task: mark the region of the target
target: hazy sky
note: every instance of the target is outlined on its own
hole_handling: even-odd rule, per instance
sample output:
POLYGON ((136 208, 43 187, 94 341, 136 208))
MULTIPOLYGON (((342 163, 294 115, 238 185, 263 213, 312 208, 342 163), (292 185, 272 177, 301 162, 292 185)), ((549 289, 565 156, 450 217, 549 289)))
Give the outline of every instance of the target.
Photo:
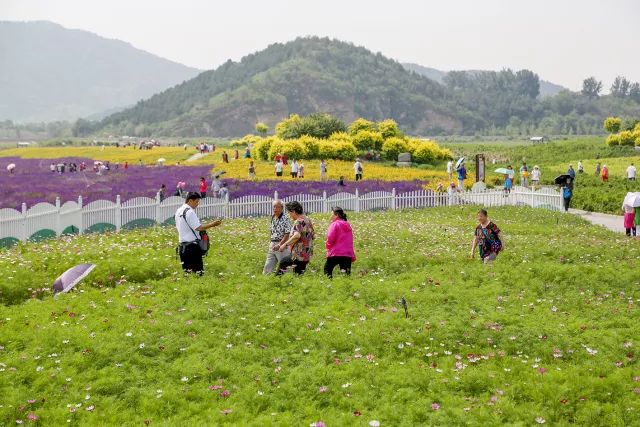
POLYGON ((411 1, 405 0, 369 1, 327 0, 320 1, 264 0, 249 1, 163 0, 0 0, 0 20, 49 20, 70 28, 84 29, 105 37, 120 39, 149 52, 187 65, 203 69, 215 68, 228 59, 237 60, 274 42, 285 42, 304 35, 326 36, 352 42, 403 62, 413 62, 440 69, 475 69, 528 68, 538 73, 541 78, 555 82, 575 90, 580 88, 583 78, 594 74, 608 88, 616 75, 621 74, 640 82, 640 24, 640 0, 511 0, 469 0, 411 1))

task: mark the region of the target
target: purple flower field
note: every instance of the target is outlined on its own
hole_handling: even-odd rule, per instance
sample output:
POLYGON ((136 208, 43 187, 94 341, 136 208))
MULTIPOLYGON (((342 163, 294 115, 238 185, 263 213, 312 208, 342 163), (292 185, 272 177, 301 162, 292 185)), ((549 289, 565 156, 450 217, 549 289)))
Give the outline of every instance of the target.
POLYGON ((56 197, 60 197, 61 203, 71 200, 76 201, 81 194, 84 204, 99 199, 115 200, 118 193, 123 201, 140 196, 154 197, 162 184, 167 185, 167 196, 172 195, 175 190, 177 182, 182 181, 186 182, 188 190, 196 190, 201 176, 208 176, 209 166, 188 167, 182 166, 147 167, 131 165, 126 171, 121 164, 118 170, 113 169, 102 175, 97 175, 92 169, 94 160, 86 158, 73 158, 55 159, 55 162, 74 162, 79 165, 84 161, 88 168, 85 172, 67 172, 60 174, 50 171, 51 159, 27 159, 6 157, 2 159, 0 173, 0 208, 19 208, 24 201, 29 207, 43 201, 55 204, 56 197), (10 163, 16 163, 16 170, 10 175, 5 166, 10 163))
MULTIPOLYGON (((121 164, 117 170, 112 166, 112 170, 98 176, 92 169, 94 160, 86 158, 75 158, 55 159, 55 162, 74 162, 79 165, 83 160, 89 168, 83 172, 66 172, 62 174, 50 171, 51 159, 27 159, 7 157, 0 164, 0 208, 11 208, 20 209, 23 202, 30 206, 43 202, 55 203, 56 197, 60 197, 61 203, 71 200, 76 201, 81 194, 84 204, 92 201, 103 199, 115 201, 116 195, 120 195, 123 202, 129 199, 140 196, 154 197, 162 184, 167 186, 166 196, 172 196, 179 181, 185 181, 187 191, 197 191, 200 177, 205 176, 210 184, 210 166, 166 166, 162 167, 130 165, 126 171, 121 164), (15 163, 17 167, 12 175, 6 169, 6 164, 15 163)), ((302 193, 320 195, 325 191, 330 195, 343 191, 353 193, 357 189, 361 194, 374 191, 391 191, 394 187, 398 193, 422 189, 423 181, 398 181, 366 180, 358 182, 346 181, 344 187, 338 186, 336 181, 279 181, 275 180, 263 181, 251 181, 235 179, 225 179, 231 199, 249 195, 272 195, 276 189, 281 198, 302 193)))

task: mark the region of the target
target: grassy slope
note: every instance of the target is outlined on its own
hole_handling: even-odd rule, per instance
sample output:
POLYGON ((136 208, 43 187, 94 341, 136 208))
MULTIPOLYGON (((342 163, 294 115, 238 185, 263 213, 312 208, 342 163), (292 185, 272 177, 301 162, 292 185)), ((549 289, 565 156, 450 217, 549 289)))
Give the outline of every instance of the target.
MULTIPOLYGON (((0 423, 9 425, 33 412, 47 425, 139 425, 146 419, 153 425, 218 424, 305 425, 321 419, 330 425, 366 425, 375 418, 385 425, 532 425, 539 416, 550 425, 635 425, 640 402, 636 348, 640 344, 637 269, 640 256, 639 243, 586 224, 576 217, 539 210, 507 208, 490 212, 505 233, 507 249, 490 268, 466 258, 474 221, 474 208, 353 215, 358 259, 353 277, 328 281, 314 271, 321 270, 323 253, 319 244, 309 273, 301 279, 261 278, 267 220, 232 220, 212 233, 215 248, 206 261, 208 277, 183 279, 176 269, 173 229, 74 238, 27 246, 0 253, 0 283, 5 304, 0 310, 0 423), (47 286, 62 270, 78 262, 96 262, 98 267, 77 292, 54 300, 48 295, 22 302, 28 295, 26 289, 47 286), (409 301, 410 318, 405 319, 396 302, 401 295, 409 301)), ((319 234, 326 230, 326 218, 315 217, 319 234)))

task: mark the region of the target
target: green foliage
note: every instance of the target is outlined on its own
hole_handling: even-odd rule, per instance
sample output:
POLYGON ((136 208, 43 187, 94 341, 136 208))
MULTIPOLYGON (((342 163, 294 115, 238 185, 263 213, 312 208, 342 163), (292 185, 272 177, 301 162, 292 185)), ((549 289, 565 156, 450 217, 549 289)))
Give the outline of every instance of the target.
POLYGON ((262 122, 258 122, 255 128, 257 133, 258 132, 261 136, 265 137, 267 133, 269 130, 269 126, 262 122))
POLYGON ((291 114, 289 117, 277 123, 275 128, 276 136, 283 139, 292 139, 296 138, 300 136, 298 130, 301 120, 300 116, 296 114, 291 114))
POLYGON ((353 143, 357 150, 361 151, 372 150, 378 151, 381 150, 384 139, 380 132, 369 131, 365 130, 361 130, 354 136, 352 138, 353 143))
POLYGON ((398 125, 393 119, 387 119, 382 121, 377 124, 378 130, 380 132, 384 139, 395 137, 403 137, 403 133, 399 130, 398 125))
POLYGON ((278 138, 274 137, 269 137, 264 139, 254 144, 254 152, 257 157, 262 160, 270 160, 273 158, 269 158, 269 153, 272 143, 278 138))
POLYGON ((287 139, 292 139, 299 138, 306 135, 317 138, 326 139, 333 133, 346 131, 346 125, 340 120, 326 113, 316 113, 303 117, 296 115, 292 115, 288 118, 282 121, 276 125, 276 133, 280 138, 287 139))
POLYGON ((606 144, 611 147, 621 145, 621 139, 619 134, 609 134, 606 140, 606 144))
POLYGON ((392 137, 385 140, 382 146, 382 154, 383 158, 387 160, 396 161, 400 153, 406 152, 410 152, 409 143, 405 139, 396 137, 392 137))
POLYGON ((231 141, 230 146, 235 147, 245 147, 251 144, 254 145, 262 141, 263 139, 262 137, 254 135, 248 134, 243 137, 244 138, 233 140, 231 141))
POLYGON ((627 131, 623 131, 618 134, 619 138, 619 145, 624 146, 634 146, 635 144, 635 134, 631 131, 625 130, 627 131))
POLYGON ((318 158, 323 159, 355 160, 357 154, 357 150, 351 142, 342 140, 320 140, 318 145, 319 149, 318 158))
POLYGON ((377 124, 371 121, 367 120, 363 118, 358 118, 351 123, 348 128, 349 135, 354 136, 359 132, 364 130, 374 132, 378 131, 377 124))
POLYGON ((273 159, 278 153, 285 155, 292 160, 308 159, 308 151, 305 145, 297 139, 275 139, 271 144, 269 149, 268 156, 269 159, 273 159))
MULTIPOLYGON (((367 425, 377 419, 381 426, 410 425, 539 425, 589 425, 630 426, 637 425, 638 389, 636 354, 640 335, 635 307, 639 247, 636 241, 584 222, 575 216, 535 209, 512 208, 490 209, 489 213, 504 234, 508 249, 489 267, 465 257, 475 222, 476 206, 348 215, 354 229, 357 258, 351 277, 322 277, 323 253, 317 250, 304 276, 263 277, 260 273, 268 240, 269 218, 229 220, 210 233, 213 247, 205 262, 205 277, 183 277, 175 256, 176 229, 158 227, 139 231, 72 237, 3 251, 0 263, 2 294, 15 296, 0 306, 1 354, 0 388, 2 424, 81 425, 307 425, 320 420, 331 426, 367 425), (98 266, 72 293, 52 298, 48 284, 67 268, 86 261, 98 266), (408 318, 397 302, 404 295, 408 305, 408 318), (36 423, 26 420, 31 413, 40 418, 36 423)), ((325 214, 312 217, 320 246, 329 221, 325 214)))
POLYGON ((583 85, 581 93, 586 96, 590 98, 597 98, 602 89, 602 81, 598 81, 595 77, 589 77, 583 81, 583 85))
POLYGON ((619 132, 622 124, 622 120, 620 118, 616 117, 608 117, 604 122, 604 129, 609 133, 615 133, 619 132))

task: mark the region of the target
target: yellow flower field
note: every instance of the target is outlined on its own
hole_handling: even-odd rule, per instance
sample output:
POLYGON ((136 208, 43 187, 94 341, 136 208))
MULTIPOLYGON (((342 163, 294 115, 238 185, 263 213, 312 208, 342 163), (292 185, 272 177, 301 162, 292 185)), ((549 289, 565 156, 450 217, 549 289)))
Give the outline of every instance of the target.
MULTIPOLYGON (((432 169, 406 168, 399 168, 387 164, 363 162, 363 179, 378 179, 390 181, 409 180, 425 180, 437 186, 437 182, 441 181, 444 183, 448 179, 445 170, 437 171, 432 169)), ((233 150, 226 151, 230 154, 229 164, 222 163, 222 150, 218 150, 214 153, 210 153, 199 159, 185 164, 192 165, 213 165, 216 170, 223 170, 227 173, 223 176, 229 178, 248 179, 249 160, 241 157, 237 160, 232 159, 233 150)), ((340 176, 344 176, 346 180, 354 180, 353 162, 337 160, 327 160, 327 176, 329 180, 338 180, 340 176)), ((253 159, 256 173, 256 180, 266 180, 275 179, 275 163, 253 159)), ((320 160, 303 160, 305 175, 305 179, 314 180, 320 180, 320 160)), ((290 180, 290 163, 284 167, 283 177, 277 179, 290 180)))
POLYGON ((192 147, 185 151, 183 147, 155 147, 150 150, 140 150, 129 147, 105 147, 103 150, 102 147, 34 147, 32 148, 15 148, 4 150, 0 150, 0 157, 6 157, 15 156, 25 158, 38 158, 51 159, 69 157, 84 157, 103 161, 118 162, 122 163, 126 161, 132 164, 136 164, 141 160, 146 164, 155 164, 159 158, 165 158, 167 165, 174 164, 179 161, 183 162, 192 155, 198 153, 192 147))
MULTIPOLYGON (((14 148, 0 151, 0 157, 18 156, 24 158, 41 158, 50 159, 70 157, 83 157, 105 161, 136 164, 141 160, 147 165, 156 163, 159 158, 166 158, 165 166, 174 165, 179 162, 183 165, 210 165, 217 170, 226 170, 225 178, 248 179, 249 159, 241 158, 244 151, 240 150, 241 159, 233 160, 233 149, 227 149, 230 159, 228 164, 222 164, 222 149, 217 150, 189 163, 185 160, 197 153, 191 146, 186 151, 181 147, 155 147, 150 150, 140 150, 129 147, 115 148, 111 147, 39 147, 32 148, 14 148)), ((364 179, 378 179, 390 181, 413 180, 423 180, 429 182, 429 187, 435 188, 440 181, 445 185, 448 179, 443 166, 441 170, 415 168, 398 168, 388 164, 365 162, 363 163, 364 171, 364 179)), ((353 162, 337 160, 327 160, 327 174, 329 180, 338 180, 340 176, 344 176, 346 180, 354 180, 353 162)), ((254 159, 256 170, 256 180, 268 180, 276 178, 275 174, 274 163, 254 159)), ((320 180, 319 160, 304 160, 305 172, 305 179, 312 180, 320 180)), ((284 176, 277 179, 290 180, 290 164, 284 168, 284 176)))

